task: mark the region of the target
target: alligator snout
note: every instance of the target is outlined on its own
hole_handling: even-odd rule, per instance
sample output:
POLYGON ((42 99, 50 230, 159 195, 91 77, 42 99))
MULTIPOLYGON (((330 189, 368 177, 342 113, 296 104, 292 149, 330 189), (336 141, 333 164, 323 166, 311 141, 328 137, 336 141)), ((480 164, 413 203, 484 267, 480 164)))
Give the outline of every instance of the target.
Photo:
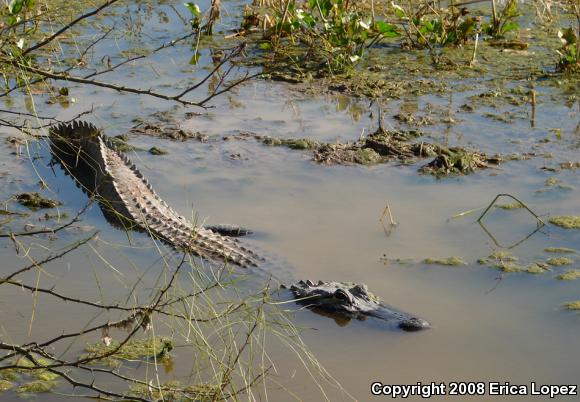
POLYGON ((412 317, 412 318, 401 321, 398 326, 401 329, 408 332, 413 332, 431 328, 430 323, 423 319, 416 317, 412 317))

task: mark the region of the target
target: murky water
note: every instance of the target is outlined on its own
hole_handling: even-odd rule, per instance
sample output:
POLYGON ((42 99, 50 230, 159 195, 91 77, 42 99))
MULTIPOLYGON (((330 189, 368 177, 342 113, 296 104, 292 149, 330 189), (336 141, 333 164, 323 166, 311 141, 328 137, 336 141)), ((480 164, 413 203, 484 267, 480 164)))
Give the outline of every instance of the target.
MULTIPOLYGON (((243 241, 262 252, 268 260, 247 285, 254 292, 270 276, 284 283, 300 279, 362 282, 389 304, 427 319, 434 325, 431 330, 410 334, 384 329, 371 319, 340 326, 332 320, 302 309, 293 316, 306 344, 345 390, 324 387, 329 399, 372 400, 371 383, 398 384, 505 381, 514 384, 579 384, 580 319, 577 314, 562 309, 562 303, 580 298, 580 282, 555 280, 557 274, 579 267, 578 262, 540 275, 521 273, 503 274, 476 261, 505 246, 525 264, 550 258, 544 247, 580 247, 580 233, 547 225, 526 239, 537 228, 535 219, 524 210, 506 211, 493 208, 483 223, 491 236, 475 221, 482 210, 461 218, 449 219, 462 211, 486 207, 499 192, 517 196, 545 220, 547 215, 578 214, 580 179, 577 169, 550 173, 540 168, 578 158, 578 102, 566 106, 549 98, 554 88, 535 87, 542 99, 531 128, 529 106, 503 106, 501 112, 515 111, 525 116, 507 124, 459 109, 470 96, 484 91, 486 83, 475 83, 469 90, 449 97, 424 96, 410 101, 418 111, 431 104, 452 112, 459 122, 453 125, 437 124, 424 129, 437 141, 470 146, 492 153, 535 152, 539 155, 467 176, 438 179, 417 174, 421 163, 409 166, 391 164, 369 167, 315 165, 307 152, 268 147, 252 139, 221 141, 221 136, 247 132, 280 137, 306 137, 327 141, 352 141, 376 129, 376 117, 369 117, 368 103, 339 96, 308 97, 283 84, 254 81, 213 102, 215 108, 183 122, 183 126, 209 135, 210 142, 176 142, 146 137, 131 138, 130 144, 146 149, 156 145, 169 153, 161 157, 139 152, 129 154, 166 202, 188 217, 195 211, 209 223, 235 223, 251 228, 256 233, 243 241), (452 267, 422 264, 424 258, 443 258, 460 255, 468 265, 452 267), (379 219, 388 203, 398 226, 385 228, 379 219), (546 188, 544 181, 556 176, 567 188, 546 188), (551 129, 561 129, 561 140, 551 129)), ((124 233, 107 225, 96 205, 82 219, 86 232, 61 234, 62 245, 98 230, 100 241, 93 250, 84 248, 47 267, 59 288, 72 295, 89 296, 113 303, 126 297, 127 288, 137 276, 155 283, 158 252, 144 234, 132 234, 132 249, 124 233), (107 269, 97 255, 103 256, 122 272, 107 269)), ((23 341, 52 336, 95 313, 89 309, 69 308, 62 312, 60 302, 42 296, 37 300, 33 324, 29 317, 36 299, 14 287, 0 294, 1 338, 23 341)), ((86 203, 86 197, 59 169, 51 170, 46 145, 31 145, 30 155, 40 157, 32 163, 25 152, 18 160, 7 146, 0 151, 0 185, 4 200, 17 191, 37 189, 38 174, 49 184, 53 197, 63 201, 62 211, 72 215, 86 203)), ((96 122, 114 135, 129 127, 134 116, 145 117, 158 110, 159 102, 145 99, 133 104, 128 96, 76 93, 77 104, 61 114, 65 117, 96 104, 96 122)), ((267 353, 276 364, 275 383, 269 382, 267 397, 273 400, 318 400, 324 397, 291 351, 273 342, 267 353)), ((14 245, 4 238, 0 250, 3 274, 24 263, 23 254, 15 255, 14 245)), ((185 377, 190 363, 177 351, 175 365, 167 379, 185 377)), ((385 106, 386 125, 401 126, 392 116, 406 106, 403 101, 392 101, 385 106)), ((163 83, 181 75, 172 73, 161 58, 154 58, 155 69, 163 71, 163 83)), ((177 65, 189 55, 182 47, 171 55, 177 65)), ((38 395, 37 401, 62 400, 59 395, 38 395)), ((473 400, 504 400, 508 397, 487 395, 473 400)), ((2 400, 19 400, 15 394, 5 393, 2 400)), ((537 396, 523 399, 542 401, 550 398, 537 396)), ((139 70, 129 80, 139 80, 139 70)), ((72 349, 81 350, 83 345, 73 344, 72 349)))

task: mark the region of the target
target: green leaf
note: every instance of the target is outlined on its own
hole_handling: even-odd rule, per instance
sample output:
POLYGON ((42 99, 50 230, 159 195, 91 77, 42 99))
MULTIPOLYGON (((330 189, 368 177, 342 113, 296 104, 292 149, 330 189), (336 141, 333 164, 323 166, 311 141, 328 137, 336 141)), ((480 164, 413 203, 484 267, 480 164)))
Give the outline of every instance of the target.
POLYGON ((395 15, 400 18, 404 20, 407 16, 404 10, 401 6, 395 5, 397 4, 392 3, 392 6, 394 10, 395 15))
POLYGON ((564 31, 562 35, 562 39, 565 39, 567 44, 569 45, 573 44, 577 42, 577 39, 574 30, 570 27, 564 31))
POLYGON ((395 25, 387 23, 388 22, 382 21, 376 21, 375 26, 376 30, 380 33, 387 37, 395 37, 400 35, 397 30, 395 25))
POLYGON ((189 62, 190 65, 197 65, 201 56, 199 52, 195 52, 193 56, 191 58, 189 62))
POLYGON ((190 2, 186 3, 183 4, 191 11, 192 16, 198 17, 201 16, 201 12, 199 7, 197 4, 190 2))
POLYGON ((508 22, 504 24, 502 28, 502 33, 505 33, 513 30, 517 30, 519 27, 519 25, 515 22, 508 22))
POLYGON ((19 14, 22 9, 24 4, 24 1, 22 0, 13 0, 9 3, 8 7, 9 13, 13 15, 19 14))

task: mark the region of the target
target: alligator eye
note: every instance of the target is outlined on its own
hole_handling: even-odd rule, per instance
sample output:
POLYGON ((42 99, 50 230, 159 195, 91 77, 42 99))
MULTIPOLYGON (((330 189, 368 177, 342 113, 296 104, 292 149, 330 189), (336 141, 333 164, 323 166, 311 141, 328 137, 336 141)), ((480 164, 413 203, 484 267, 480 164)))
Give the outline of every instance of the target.
POLYGON ((345 291, 341 289, 337 289, 334 294, 334 297, 340 300, 348 301, 349 299, 349 298, 345 291))

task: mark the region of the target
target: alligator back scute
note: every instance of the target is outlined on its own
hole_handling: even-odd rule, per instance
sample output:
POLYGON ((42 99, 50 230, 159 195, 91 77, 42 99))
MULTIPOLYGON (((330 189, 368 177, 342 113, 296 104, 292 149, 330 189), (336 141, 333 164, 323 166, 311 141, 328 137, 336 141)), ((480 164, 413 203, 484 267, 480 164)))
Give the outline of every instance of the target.
POLYGON ((259 258, 256 254, 239 244, 237 240, 228 238, 196 225, 177 213, 159 196, 137 168, 124 154, 114 148, 114 144, 92 124, 83 122, 74 122, 70 124, 61 124, 50 130, 52 142, 51 149, 59 161, 79 183, 85 191, 98 196, 101 208, 117 218, 125 228, 139 229, 163 240, 178 249, 191 252, 204 258, 234 263, 241 266, 256 266, 259 258))

